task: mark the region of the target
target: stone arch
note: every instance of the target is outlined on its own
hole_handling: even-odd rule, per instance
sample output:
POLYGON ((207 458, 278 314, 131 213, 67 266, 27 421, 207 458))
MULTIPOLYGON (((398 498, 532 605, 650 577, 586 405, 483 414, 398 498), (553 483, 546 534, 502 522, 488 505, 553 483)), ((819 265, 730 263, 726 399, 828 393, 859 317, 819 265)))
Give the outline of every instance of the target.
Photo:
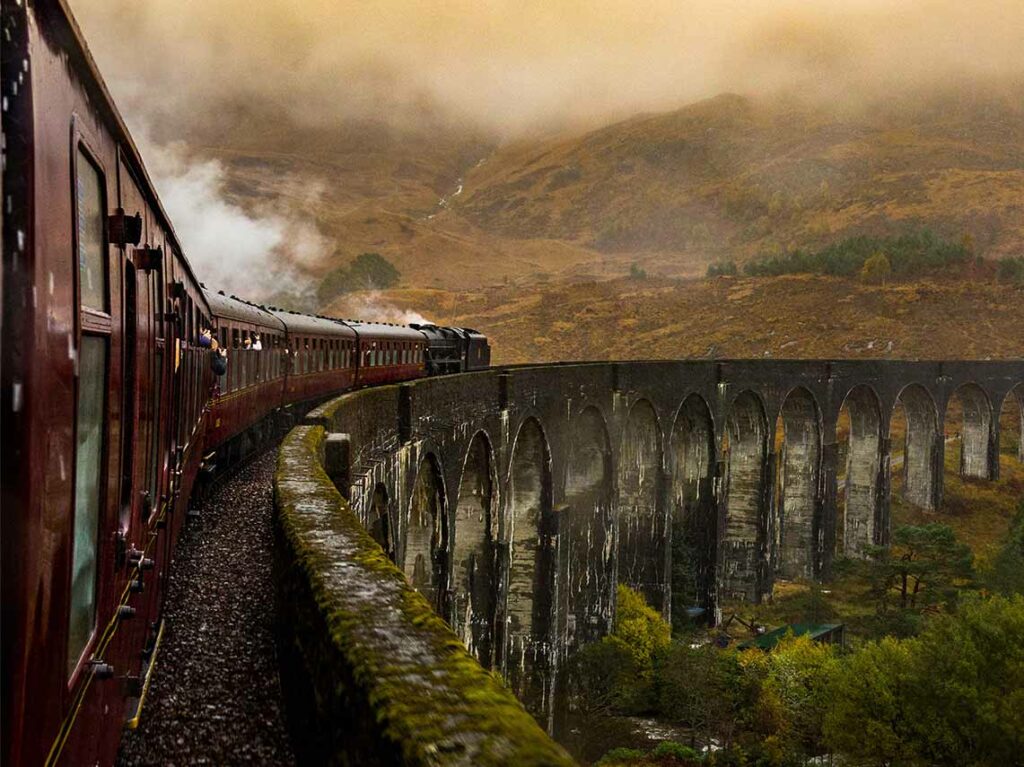
POLYGON ((447 614, 446 595, 448 584, 448 532, 446 498, 442 471, 437 458, 430 452, 420 461, 410 500, 403 569, 411 585, 424 596, 443 618, 447 614))
POLYGON ((565 490, 566 511, 559 523, 560 558, 564 561, 562 627, 568 649, 599 638, 608 632, 612 615, 614 594, 612 510, 612 475, 610 443, 604 418, 596 407, 590 406, 581 411, 570 425, 570 438, 565 490))
POLYGON ((726 432, 727 444, 726 514, 722 556, 722 585, 728 595, 758 602, 768 584, 768 559, 767 554, 768 528, 768 478, 765 470, 768 444, 768 425, 765 409, 758 395, 749 390, 741 393, 734 399, 729 413, 726 432))
POLYGON ((664 513, 662 471, 662 443, 661 428, 655 411, 649 400, 641 399, 634 404, 627 417, 618 464, 618 582, 640 591, 653 608, 667 612, 666 593, 666 553, 667 520, 664 513))
MULTIPOLYGON (((902 457, 896 456, 893 460, 902 460, 903 497, 909 502, 925 509, 934 509, 937 504, 938 473, 942 467, 938 459, 940 447, 938 435, 938 412, 933 398, 924 387, 918 384, 910 384, 901 391, 897 399, 897 407, 902 408, 905 425, 902 457)), ((891 439, 895 441, 899 438, 895 430, 890 430, 891 439)))
POLYGON ((1007 453, 1024 463, 1024 382, 1015 387, 1004 397, 1000 412, 1000 437, 1001 453, 1007 453))
POLYGON ((668 466, 671 479, 671 585, 672 605, 671 614, 674 627, 681 628, 685 625, 686 610, 696 605, 711 611, 715 602, 715 577, 717 557, 718 520, 713 488, 715 468, 715 439, 713 419, 707 403, 697 394, 691 394, 684 400, 677 413, 671 436, 668 466))
POLYGON ((859 557, 864 555, 865 547, 879 542, 878 517, 880 510, 882 439, 881 405, 878 396, 870 386, 860 385, 850 390, 844 398, 839 423, 849 428, 845 439, 837 432, 837 444, 846 444, 843 481, 840 489, 841 507, 838 513, 836 543, 838 551, 844 556, 859 557))
POLYGON ((958 471, 963 478, 991 479, 993 464, 993 419, 991 403, 985 391, 975 383, 966 383, 956 389, 947 404, 945 423, 945 436, 955 451, 959 451, 958 471))
POLYGON ((506 618, 507 648, 506 674, 510 687, 530 710, 538 711, 543 704, 544 675, 550 664, 545 652, 549 644, 552 623, 554 567, 549 531, 552 512, 552 489, 550 449, 541 424, 536 418, 530 417, 523 422, 513 444, 508 487, 509 552, 506 618))
POLYGON ((369 531, 371 536, 381 547, 390 560, 395 561, 395 550, 393 530, 393 525, 391 521, 389 497, 386 486, 382 483, 377 483, 371 495, 369 513, 369 531))
POLYGON ((497 600, 495 548, 496 521, 494 468, 490 440, 481 430, 473 438, 464 458, 462 475, 454 510, 454 528, 452 532, 452 627, 471 653, 486 667, 493 666, 495 605, 497 600))
POLYGON ((785 579, 810 578, 815 576, 820 527, 819 481, 821 460, 821 432, 818 406, 812 394, 806 388, 798 387, 790 391, 783 403, 779 417, 782 429, 782 442, 777 464, 777 499, 778 571, 785 579))

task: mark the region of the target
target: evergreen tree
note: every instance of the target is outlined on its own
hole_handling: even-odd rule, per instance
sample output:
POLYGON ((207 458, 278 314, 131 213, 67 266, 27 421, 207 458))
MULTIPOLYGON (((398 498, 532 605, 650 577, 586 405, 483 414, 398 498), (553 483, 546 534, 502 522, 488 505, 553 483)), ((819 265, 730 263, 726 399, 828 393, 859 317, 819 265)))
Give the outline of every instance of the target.
POLYGON ((884 284, 891 274, 892 268, 890 262, 883 252, 878 251, 866 260, 860 272, 861 279, 866 282, 876 284, 884 284))

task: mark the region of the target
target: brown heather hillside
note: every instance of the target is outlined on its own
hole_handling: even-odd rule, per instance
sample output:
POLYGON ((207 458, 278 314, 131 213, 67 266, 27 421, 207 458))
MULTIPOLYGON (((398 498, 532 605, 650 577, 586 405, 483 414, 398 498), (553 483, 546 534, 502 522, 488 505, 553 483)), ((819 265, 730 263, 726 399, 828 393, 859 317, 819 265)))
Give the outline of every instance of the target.
POLYGON ((216 157, 227 165, 230 198, 249 207, 274 198, 293 202, 337 247, 310 274, 312 281, 364 251, 378 251, 399 267, 404 287, 462 289, 545 280, 609 278, 623 273, 633 261, 662 276, 696 276, 713 260, 738 259, 795 247, 812 248, 858 233, 891 235, 926 226, 954 242, 970 232, 980 255, 1024 254, 1024 86, 1004 91, 960 89, 957 95, 935 95, 841 112, 777 99, 723 96, 665 113, 641 116, 585 133, 518 141, 499 147, 467 129, 429 117, 423 127, 400 129, 367 120, 324 128, 299 125, 288 115, 250 105, 225 110, 211 124, 193 129, 186 140, 198 157, 216 157))
POLYGON ((932 96, 844 112, 774 100, 725 95, 669 113, 641 116, 579 136, 504 147, 468 175, 466 189, 455 209, 482 229, 518 238, 557 238, 610 253, 629 254, 664 273, 681 275, 714 259, 737 259, 794 248, 811 248, 855 234, 882 235, 925 226, 953 240, 969 232, 982 253, 993 256, 1024 252, 1024 88, 1011 91, 932 96))
POLYGON ((475 327, 486 333, 493 343, 495 364, 568 360, 645 359, 693 357, 884 358, 1024 358, 1024 291, 988 282, 931 281, 876 287, 838 278, 795 276, 772 278, 730 278, 675 280, 656 278, 496 289, 459 293, 414 289, 394 291, 375 297, 372 305, 359 293, 334 303, 327 309, 342 316, 391 308, 394 319, 402 309, 416 311, 437 322, 475 327))

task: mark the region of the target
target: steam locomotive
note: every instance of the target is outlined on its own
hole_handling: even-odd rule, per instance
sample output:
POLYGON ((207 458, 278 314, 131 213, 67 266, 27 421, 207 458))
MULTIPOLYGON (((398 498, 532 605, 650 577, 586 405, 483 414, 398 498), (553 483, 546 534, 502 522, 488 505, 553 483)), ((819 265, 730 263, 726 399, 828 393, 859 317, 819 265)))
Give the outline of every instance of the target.
POLYGON ((196 278, 65 0, 2 0, 2 243, 0 354, 2 485, 2 760, 11 765, 112 763, 124 725, 135 724, 162 630, 161 611, 171 557, 200 471, 236 459, 268 436, 271 425, 343 390, 488 367, 491 354, 486 337, 472 330, 424 325, 404 326, 312 316, 259 305, 204 288, 196 278), (227 370, 216 370, 214 344, 227 352, 227 370))

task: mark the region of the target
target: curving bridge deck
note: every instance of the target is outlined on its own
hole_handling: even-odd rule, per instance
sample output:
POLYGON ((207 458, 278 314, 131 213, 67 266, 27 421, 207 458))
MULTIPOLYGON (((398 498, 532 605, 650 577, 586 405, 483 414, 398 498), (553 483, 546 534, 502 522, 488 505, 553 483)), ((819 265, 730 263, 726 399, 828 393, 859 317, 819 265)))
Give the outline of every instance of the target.
POLYGON ((573 649, 608 632, 617 582, 634 586, 668 617, 698 603, 712 611, 723 596, 758 600, 770 593, 775 579, 827 576, 834 555, 860 555, 865 545, 888 541, 892 463, 890 421, 898 403, 906 416, 903 492, 912 503, 934 509, 941 501, 947 406, 955 395, 962 402, 961 471, 968 476, 993 479, 998 473, 999 410, 1009 396, 1024 414, 1024 362, 773 361, 754 360, 566 364, 499 369, 351 393, 319 407, 287 439, 280 455, 277 482, 279 583, 292 612, 291 661, 309 682, 299 696, 318 702, 308 719, 319 754, 362 763, 385 751, 331 735, 331 709, 358 715, 408 761, 459 763, 553 763, 565 758, 531 722, 510 715, 504 687, 466 658, 499 672, 515 695, 550 730, 558 724, 565 662, 573 649), (413 724, 401 702, 413 699, 429 725, 413 724), (837 426, 844 406, 850 417, 841 452, 837 426), (773 445, 777 417, 785 428, 781 450, 773 445), (416 658, 400 654, 401 646, 417 646, 416 658), (839 504, 839 474, 845 474, 843 503, 839 504))

